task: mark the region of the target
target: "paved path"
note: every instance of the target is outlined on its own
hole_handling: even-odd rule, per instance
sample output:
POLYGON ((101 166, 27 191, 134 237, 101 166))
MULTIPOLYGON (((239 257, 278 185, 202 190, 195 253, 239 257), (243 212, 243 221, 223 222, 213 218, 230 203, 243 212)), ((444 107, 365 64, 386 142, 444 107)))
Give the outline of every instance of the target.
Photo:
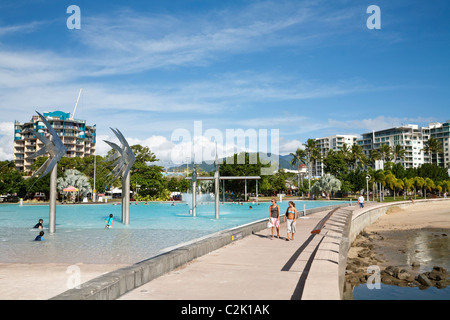
POLYGON ((250 300, 280 300, 301 299, 303 286, 310 263, 309 259, 323 237, 319 235, 311 235, 311 231, 316 225, 330 210, 312 214, 297 220, 297 230, 294 241, 286 241, 286 224, 282 223, 280 229, 280 239, 271 240, 271 230, 267 229, 225 246, 149 282, 120 297, 120 300, 250 300))

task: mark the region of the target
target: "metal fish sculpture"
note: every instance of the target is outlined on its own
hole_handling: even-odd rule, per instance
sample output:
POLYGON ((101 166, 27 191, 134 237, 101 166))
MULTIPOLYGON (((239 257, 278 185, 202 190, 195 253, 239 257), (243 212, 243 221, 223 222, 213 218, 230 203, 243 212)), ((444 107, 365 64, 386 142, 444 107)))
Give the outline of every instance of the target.
POLYGON ((36 137, 44 144, 44 147, 33 154, 29 158, 33 159, 46 154, 47 153, 49 154, 49 158, 45 162, 32 176, 33 177, 39 175, 39 178, 43 177, 48 174, 65 154, 66 154, 67 150, 59 137, 56 132, 47 120, 40 113, 36 111, 40 118, 47 128, 50 135, 49 139, 42 135, 38 132, 34 130, 31 130, 36 137))
POLYGON ((115 143, 104 140, 107 144, 111 146, 115 152, 110 158, 109 160, 116 160, 114 164, 114 169, 110 172, 116 179, 120 175, 122 178, 122 182, 124 182, 129 172, 135 161, 135 156, 131 148, 121 132, 117 129, 110 128, 118 138, 122 146, 119 146, 115 143))

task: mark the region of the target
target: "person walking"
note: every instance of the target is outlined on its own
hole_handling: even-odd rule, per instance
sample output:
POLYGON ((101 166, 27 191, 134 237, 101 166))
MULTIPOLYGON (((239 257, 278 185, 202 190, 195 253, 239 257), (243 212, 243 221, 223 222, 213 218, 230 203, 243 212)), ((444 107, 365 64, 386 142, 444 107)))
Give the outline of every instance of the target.
POLYGON ((293 201, 289 201, 289 206, 287 209, 285 217, 285 221, 287 222, 287 236, 286 241, 293 240, 294 240, 294 235, 296 231, 297 210, 293 201), (291 238, 290 240, 290 236, 291 234, 291 238))
POLYGON ((364 208, 364 198, 362 194, 361 193, 358 199, 358 201, 360 208, 364 208))
POLYGON ((270 210, 268 227, 272 227, 272 236, 271 240, 275 239, 274 238, 274 231, 275 227, 277 231, 277 238, 279 238, 279 230, 280 224, 279 220, 280 216, 280 209, 279 205, 276 204, 276 200, 274 198, 271 202, 270 210))

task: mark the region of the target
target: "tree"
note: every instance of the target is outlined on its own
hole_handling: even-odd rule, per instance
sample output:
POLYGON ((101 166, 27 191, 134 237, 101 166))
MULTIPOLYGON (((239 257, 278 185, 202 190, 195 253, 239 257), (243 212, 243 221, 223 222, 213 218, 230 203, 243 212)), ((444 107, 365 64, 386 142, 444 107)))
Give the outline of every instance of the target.
POLYGON ((409 192, 411 192, 414 186, 414 178, 408 178, 404 177, 403 180, 404 189, 406 192, 404 192, 404 199, 406 199, 406 193, 409 192))
POLYGON ((426 199, 426 192, 427 188, 431 193, 431 190, 435 188, 435 184, 434 181, 429 178, 426 178, 424 182, 424 192, 425 190, 424 194, 426 199))
POLYGON ((131 170, 131 178, 130 180, 132 188, 135 190, 139 189, 137 196, 139 199, 146 200, 168 200, 170 196, 170 192, 166 186, 166 181, 162 175, 163 167, 149 164, 158 160, 148 147, 144 147, 140 145, 133 145, 131 148, 135 155, 136 160, 131 170))
POLYGON ((384 144, 378 149, 379 155, 380 153, 381 158, 384 162, 388 162, 392 160, 392 149, 388 144, 384 144))
POLYGON ((87 196, 88 194, 92 192, 92 189, 87 177, 79 171, 75 169, 69 169, 65 171, 64 176, 57 179, 57 189, 59 193, 63 192, 63 189, 72 186, 78 189, 78 193, 83 196, 87 196))
POLYGON ((406 155, 406 150, 401 146, 402 145, 396 144, 394 148, 392 150, 393 157, 394 163, 397 163, 397 160, 401 160, 400 161, 404 160, 406 155))
MULTIPOLYGON (((290 154, 292 157, 290 164, 295 168, 296 166, 298 170, 297 183, 298 187, 299 187, 298 191, 300 192, 300 179, 301 175, 300 170, 300 164, 306 164, 306 159, 307 155, 305 151, 305 150, 298 148, 297 149, 295 153, 290 153, 290 154)), ((303 181, 303 177, 301 180, 303 181)))
POLYGON ((22 175, 17 171, 15 166, 14 161, 10 161, 6 160, 7 161, 0 161, 0 194, 13 194, 17 193, 22 198, 26 191, 25 183, 24 183, 22 175))
POLYGON ((416 191, 417 189, 421 189, 424 185, 426 180, 421 177, 415 177, 414 179, 415 195, 415 199, 416 197, 416 191))
POLYGON ((341 181, 329 174, 324 174, 326 175, 321 176, 318 181, 316 181, 311 189, 311 192, 317 196, 318 195, 323 192, 325 195, 327 200, 331 199, 330 198, 330 194, 333 192, 339 191, 341 188, 341 181))
MULTIPOLYGON (((443 153, 443 149, 441 141, 439 139, 432 137, 431 136, 427 142, 426 141, 424 148, 421 150, 423 151, 429 155, 433 156, 433 153, 436 154, 436 165, 438 165, 438 155, 439 153, 443 153)), ((432 159, 431 162, 433 162, 432 159)))
MULTIPOLYGON (((314 139, 308 139, 306 143, 304 144, 305 148, 305 151, 307 155, 308 167, 308 172, 309 192, 311 189, 311 183, 312 167, 313 161, 315 165, 317 161, 321 160, 322 157, 319 149, 317 146, 317 141, 314 139)), ((310 197, 311 199, 311 194, 310 197)))
POLYGON ((386 179, 385 175, 384 170, 377 170, 374 175, 375 181, 376 182, 380 184, 380 201, 383 201, 384 195, 384 187, 386 184, 385 178, 386 179))
POLYGON ((367 162, 367 158, 364 153, 362 147, 358 144, 353 144, 349 152, 348 153, 348 160, 350 164, 352 169, 355 170, 358 164, 358 168, 362 168, 364 164, 368 163, 367 162))
POLYGON ((324 170, 325 172, 340 178, 348 173, 348 166, 347 166, 345 157, 343 152, 337 151, 339 152, 335 152, 332 150, 330 150, 322 162, 324 164, 325 168, 324 170))

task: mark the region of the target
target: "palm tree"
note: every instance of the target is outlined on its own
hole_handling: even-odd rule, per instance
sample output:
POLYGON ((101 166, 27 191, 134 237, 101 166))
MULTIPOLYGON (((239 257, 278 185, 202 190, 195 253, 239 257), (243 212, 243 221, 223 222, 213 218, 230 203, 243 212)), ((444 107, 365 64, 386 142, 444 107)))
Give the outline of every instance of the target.
POLYGON ((321 159, 321 156, 319 148, 318 149, 316 140, 312 139, 308 139, 306 143, 304 144, 307 157, 306 157, 308 164, 308 174, 309 184, 308 182, 309 188, 309 194, 310 192, 309 198, 311 198, 311 179, 312 169, 311 167, 313 160, 316 162, 320 159, 321 159))
POLYGON ((401 145, 397 144, 393 149, 394 164, 395 163, 397 162, 397 159, 402 160, 404 160, 406 155, 406 151, 401 145))
POLYGON ((380 189, 379 187, 380 193, 380 202, 383 201, 384 195, 383 197, 384 191, 384 187, 386 183, 386 177, 384 171, 385 170, 377 170, 375 173, 374 178, 375 176, 375 182, 376 182, 380 184, 380 189))
POLYGON ((362 147, 358 144, 353 144, 349 152, 348 153, 349 162, 351 163, 352 167, 353 171, 358 163, 358 167, 362 167, 363 165, 367 163, 367 158, 364 153, 362 147))
MULTIPOLYGON (((438 155, 439 153, 443 153, 443 149, 442 144, 440 140, 436 138, 430 137, 428 141, 426 142, 424 148, 420 151, 423 151, 429 155, 431 155, 432 156, 434 152, 436 155, 436 165, 438 165, 438 155)), ((431 163, 433 162, 431 158, 431 163)))
POLYGON ((404 199, 406 199, 406 193, 412 191, 412 189, 414 186, 414 178, 403 178, 404 190, 405 190, 404 195, 404 199))
POLYGON ((290 164, 294 167, 298 166, 297 167, 298 171, 298 190, 300 190, 300 177, 301 177, 302 183, 303 186, 303 178, 300 173, 300 164, 306 164, 307 154, 305 150, 298 148, 297 149, 295 153, 290 153, 290 154, 292 157, 290 164))
POLYGON ((79 171, 75 169, 69 169, 65 171, 64 177, 57 178, 57 189, 60 193, 65 188, 72 186, 78 189, 79 195, 85 196, 93 191, 88 181, 88 178, 79 171))
POLYGON ((426 190, 428 189, 430 191, 435 188, 435 186, 434 181, 429 178, 426 178, 424 183, 425 199, 426 197, 426 190))
POLYGON ((392 148, 387 144, 383 144, 378 150, 381 156, 381 159, 386 162, 388 162, 392 160, 392 148))
POLYGON ((425 181, 422 177, 416 176, 414 179, 415 195, 415 200, 416 198, 416 189, 420 189, 424 186, 425 182, 425 181))
POLYGON ((310 191, 316 195, 317 195, 321 192, 325 193, 326 199, 329 200, 330 198, 330 194, 333 192, 339 191, 341 188, 341 181, 330 174, 326 174, 322 176, 321 176, 318 181, 317 180, 310 191))

